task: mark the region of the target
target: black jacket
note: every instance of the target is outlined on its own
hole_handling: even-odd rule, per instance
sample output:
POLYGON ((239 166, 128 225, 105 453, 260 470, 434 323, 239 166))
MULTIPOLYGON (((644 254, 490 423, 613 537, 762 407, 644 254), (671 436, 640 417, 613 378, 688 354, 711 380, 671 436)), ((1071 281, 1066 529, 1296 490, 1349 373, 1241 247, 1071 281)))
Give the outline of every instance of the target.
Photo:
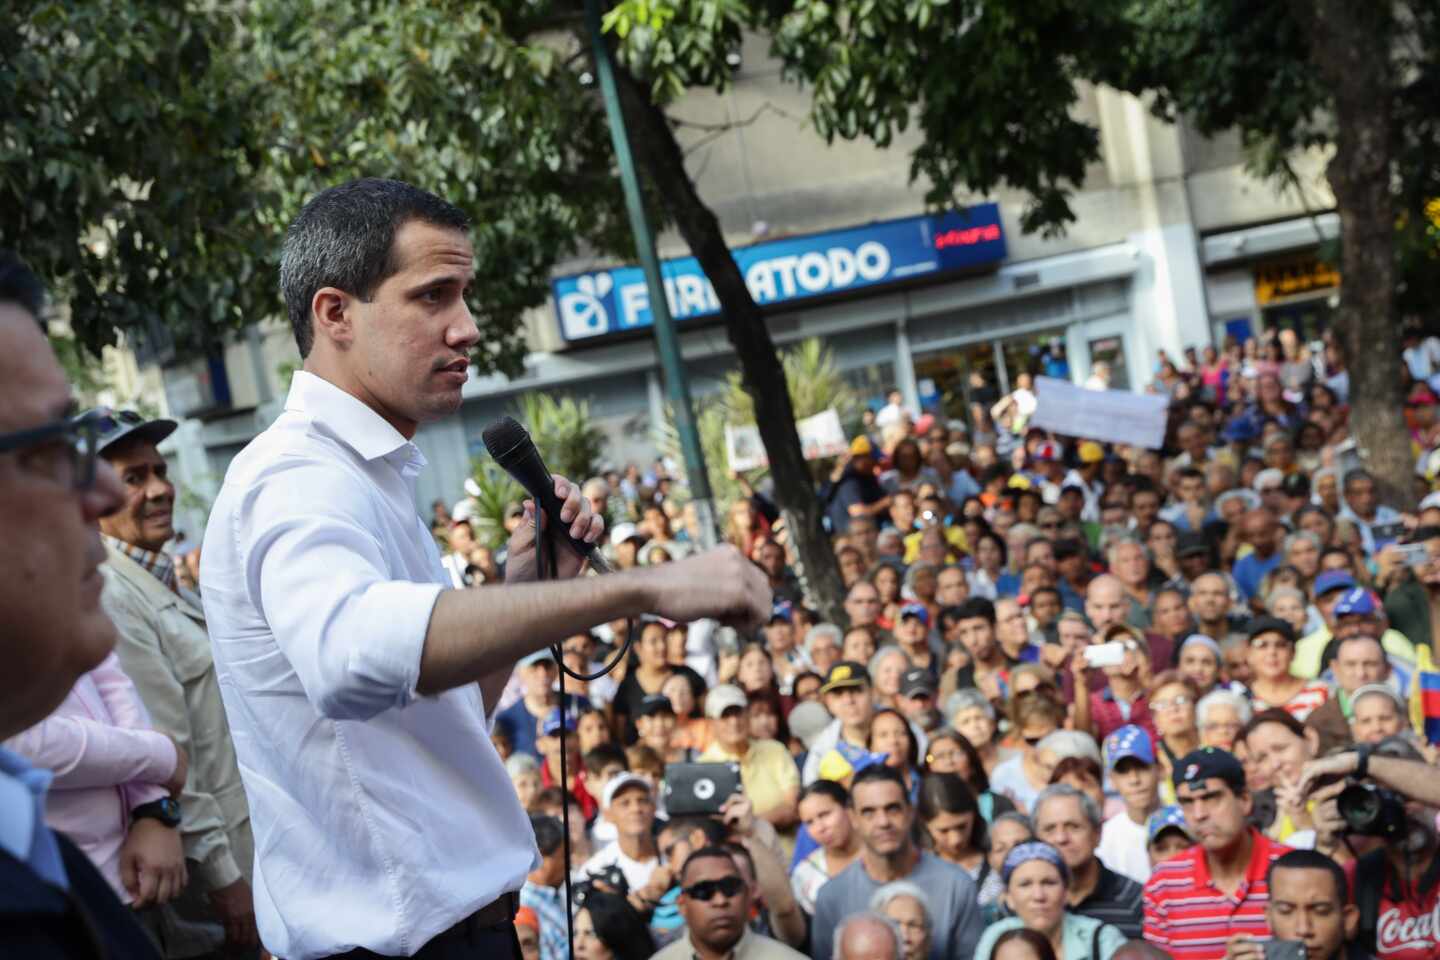
POLYGON ((93 960, 159 960, 158 950, 88 858, 63 835, 56 834, 70 887, 68 894, 42 880, 26 865, 0 849, 0 957, 30 960, 93 960))

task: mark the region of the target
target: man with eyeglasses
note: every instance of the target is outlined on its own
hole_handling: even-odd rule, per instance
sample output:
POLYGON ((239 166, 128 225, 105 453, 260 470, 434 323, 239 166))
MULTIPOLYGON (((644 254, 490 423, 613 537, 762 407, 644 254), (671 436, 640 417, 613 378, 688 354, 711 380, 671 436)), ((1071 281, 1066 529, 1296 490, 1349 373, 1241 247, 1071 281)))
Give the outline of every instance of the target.
POLYGON ((178 426, 171 419, 148 420, 134 411, 100 408, 90 412, 100 431, 96 451, 120 478, 124 497, 119 509, 99 521, 106 550, 104 606, 121 633, 117 653, 127 675, 131 677, 157 729, 174 739, 191 759, 180 806, 180 829, 191 874, 189 887, 173 907, 187 923, 172 925, 158 916, 146 915, 156 926, 170 956, 190 956, 228 946, 253 950, 258 944, 250 882, 254 856, 248 809, 211 654, 209 637, 199 596, 179 587, 166 545, 174 536, 173 517, 175 489, 158 446, 178 426))
POLYGON ((721 846, 705 846, 689 854, 680 870, 680 891, 677 904, 686 924, 686 933, 653 956, 657 960, 804 960, 804 955, 773 939, 752 932, 748 925, 752 902, 749 886, 743 878, 730 850, 721 846))
MULTIPOLYGON (((42 327, 43 286, 15 254, 0 250, 0 529, 5 529, 8 548, 0 559, 0 649, 5 652, 7 669, 0 674, 0 739, 10 738, 46 719, 67 697, 79 678, 102 663, 114 648, 117 632, 101 606, 103 548, 95 522, 120 504, 119 482, 107 465, 95 463, 95 425, 70 419, 71 392, 42 327)), ((52 830, 44 819, 52 775, 0 747, 0 956, 34 958, 90 958, 105 948, 111 956, 156 960, 156 949, 95 866, 68 838, 52 830)))

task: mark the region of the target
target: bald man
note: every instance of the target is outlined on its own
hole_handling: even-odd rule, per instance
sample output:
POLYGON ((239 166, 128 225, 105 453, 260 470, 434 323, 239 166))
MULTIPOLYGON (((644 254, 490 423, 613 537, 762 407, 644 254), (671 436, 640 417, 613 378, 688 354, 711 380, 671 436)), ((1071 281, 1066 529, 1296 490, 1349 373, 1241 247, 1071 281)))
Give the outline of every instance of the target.
MULTIPOLYGON (((1123 585, 1117 578, 1109 574, 1103 574, 1092 580, 1087 587, 1085 595, 1085 614, 1097 635, 1112 624, 1125 623, 1129 607, 1129 600, 1123 585)), ((1150 651, 1153 674, 1173 667, 1174 644, 1172 639, 1146 631, 1145 636, 1150 651)), ((1090 689, 1099 690, 1105 686, 1103 671, 1091 670, 1089 678, 1090 689)))
POLYGON ((835 956, 839 960, 901 960, 904 953, 899 931, 886 919, 870 912, 851 916, 842 922, 837 932, 837 948, 835 956))
POLYGON ((1127 943, 1116 951, 1112 956, 1112 960, 1170 960, 1169 955, 1163 950, 1155 945, 1142 940, 1135 940, 1127 943))

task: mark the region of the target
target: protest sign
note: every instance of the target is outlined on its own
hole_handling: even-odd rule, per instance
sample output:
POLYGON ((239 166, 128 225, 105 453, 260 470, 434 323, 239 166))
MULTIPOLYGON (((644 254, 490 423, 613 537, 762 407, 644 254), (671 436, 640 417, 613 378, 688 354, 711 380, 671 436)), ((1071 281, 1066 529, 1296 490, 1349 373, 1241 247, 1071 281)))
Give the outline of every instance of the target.
POLYGON ((1038 405, 1027 426, 1073 437, 1159 449, 1163 444, 1167 419, 1169 399, 1166 395, 1137 394, 1116 390, 1089 390, 1055 378, 1038 377, 1035 382, 1038 405))

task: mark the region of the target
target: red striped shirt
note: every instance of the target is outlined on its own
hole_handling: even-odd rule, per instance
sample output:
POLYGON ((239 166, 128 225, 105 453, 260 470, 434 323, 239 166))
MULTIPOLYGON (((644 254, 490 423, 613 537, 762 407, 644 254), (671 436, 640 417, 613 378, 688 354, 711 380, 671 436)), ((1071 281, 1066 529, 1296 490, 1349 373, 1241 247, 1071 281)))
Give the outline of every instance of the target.
POLYGON ((1290 850, 1251 828, 1252 851, 1246 875, 1232 896, 1214 887, 1205 850, 1199 844, 1156 866, 1144 888, 1144 939, 1163 947, 1170 956, 1182 960, 1223 960, 1228 939, 1242 933, 1261 941, 1271 936, 1265 916, 1269 895, 1266 873, 1271 862, 1290 850))

